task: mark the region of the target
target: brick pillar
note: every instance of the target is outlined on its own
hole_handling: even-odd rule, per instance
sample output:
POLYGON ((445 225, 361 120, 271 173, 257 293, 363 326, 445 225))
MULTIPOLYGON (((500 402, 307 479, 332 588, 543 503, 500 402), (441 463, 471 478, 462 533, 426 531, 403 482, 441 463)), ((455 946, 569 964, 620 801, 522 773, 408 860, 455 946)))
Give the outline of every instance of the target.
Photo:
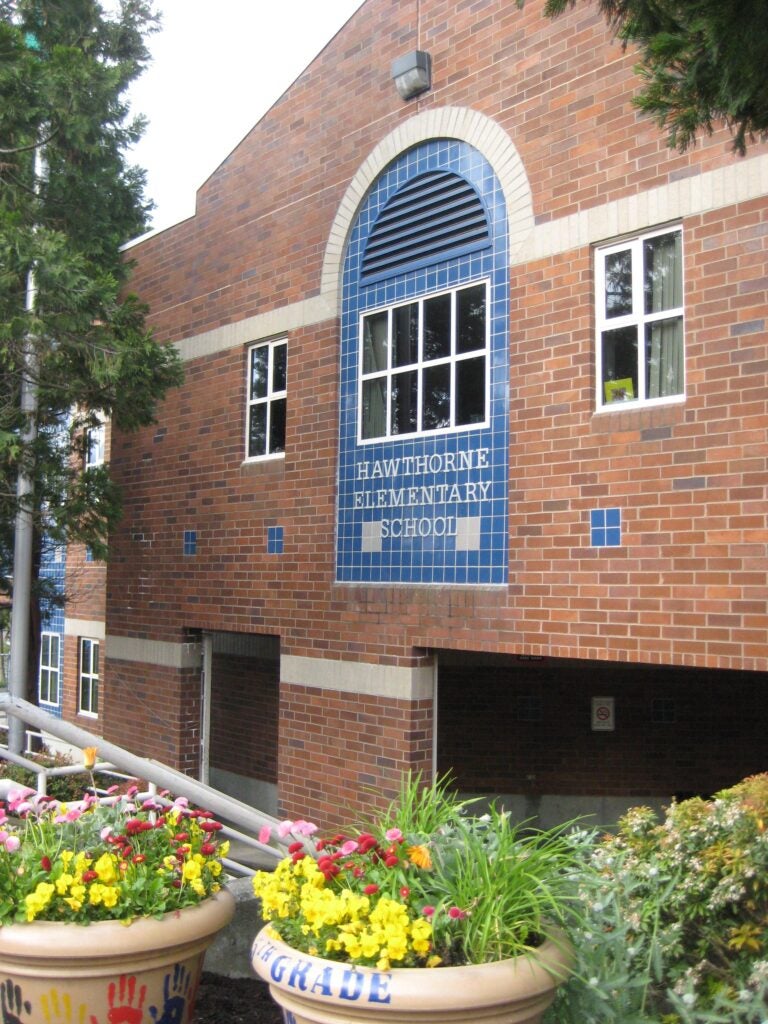
POLYGON ((432 778, 434 727, 434 672, 432 662, 408 668, 289 656, 282 656, 281 665, 278 770, 280 813, 289 818, 301 817, 328 828, 343 825, 354 812, 369 812, 372 806, 383 806, 398 793, 402 772, 421 771, 426 781, 432 778))

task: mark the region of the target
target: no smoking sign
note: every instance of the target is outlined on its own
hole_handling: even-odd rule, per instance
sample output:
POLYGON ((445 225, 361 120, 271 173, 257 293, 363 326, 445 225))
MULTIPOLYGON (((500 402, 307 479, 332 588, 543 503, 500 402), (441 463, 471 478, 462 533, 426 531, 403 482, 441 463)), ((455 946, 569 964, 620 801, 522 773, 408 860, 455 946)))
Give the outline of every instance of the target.
POLYGON ((593 731, 613 731, 615 727, 614 704, 614 697, 592 697, 592 704, 591 726, 593 731))

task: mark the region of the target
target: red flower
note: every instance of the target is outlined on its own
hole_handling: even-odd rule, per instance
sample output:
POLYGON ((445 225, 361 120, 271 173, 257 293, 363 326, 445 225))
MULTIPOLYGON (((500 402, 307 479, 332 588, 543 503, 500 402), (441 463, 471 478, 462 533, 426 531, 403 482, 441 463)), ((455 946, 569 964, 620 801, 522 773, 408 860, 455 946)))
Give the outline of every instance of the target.
POLYGON ((206 832, 213 832, 221 830, 223 828, 222 824, 217 821, 208 820, 204 820, 199 823, 202 830, 206 832))
POLYGON ((181 843, 186 842, 189 838, 189 833, 185 832, 180 832, 173 837, 175 841, 181 843))
POLYGON ((395 866, 399 863, 398 857, 393 855, 389 855, 384 858, 384 863, 386 867, 391 868, 395 866))
POLYGON ((410 889, 404 885, 400 890, 400 895, 402 899, 407 899, 410 895, 410 889))
POLYGON ((307 855, 303 850, 298 851, 293 854, 291 860, 292 858, 293 863, 297 863, 307 855))
POLYGON ((298 852, 304 848, 303 842, 298 841, 291 843, 288 847, 288 853, 292 854, 298 852))
POLYGON ((216 845, 214 843, 206 842, 201 845, 200 852, 205 856, 209 856, 215 853, 216 849, 216 845))
POLYGON ((376 883, 372 883, 364 887, 363 892, 366 895, 373 895, 379 891, 379 887, 376 883))
POLYGON ((353 870, 353 876, 356 878, 361 878, 365 875, 365 871, 363 867, 358 865, 353 870))
POLYGON ((315 843, 315 848, 317 852, 321 852, 325 848, 326 844, 326 840, 320 839, 315 843))
POLYGON ((141 819, 131 819, 126 822, 125 830, 128 835, 135 835, 141 832, 153 829, 154 826, 149 822, 141 819))
POLYGON ((87 884, 97 879, 98 875, 96 871, 92 870, 87 870, 83 873, 82 878, 83 882, 87 884))
POLYGON ((47 856, 43 856, 41 859, 41 866, 46 872, 50 872, 52 869, 52 864, 50 858, 47 856))
POLYGON ((132 864, 138 864, 142 863, 146 861, 146 854, 136 854, 132 859, 132 864))

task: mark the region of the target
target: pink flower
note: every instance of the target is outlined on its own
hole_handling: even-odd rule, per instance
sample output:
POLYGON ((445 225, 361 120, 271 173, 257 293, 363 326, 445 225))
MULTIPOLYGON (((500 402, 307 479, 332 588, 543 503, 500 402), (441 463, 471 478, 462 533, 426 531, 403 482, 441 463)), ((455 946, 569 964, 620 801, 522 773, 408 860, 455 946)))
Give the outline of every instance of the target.
POLYGON ((266 844, 270 841, 272 829, 270 825, 264 825, 260 830, 258 835, 258 839, 260 843, 266 844))
POLYGON ((452 906, 448 911, 448 917, 454 920, 462 919, 466 917, 466 913, 456 906, 452 906))
POLYGON ((17 851, 21 844, 20 840, 17 836, 9 835, 5 841, 5 847, 7 851, 11 853, 17 851))
POLYGON ((434 915, 435 911, 435 907, 430 905, 423 906, 422 913, 424 917, 430 918, 434 915))
POLYGON ((278 838, 283 839, 292 832, 294 823, 289 820, 284 820, 277 826, 277 834, 278 838))
POLYGON ((348 840, 341 846, 340 851, 343 856, 348 856, 357 851, 358 847, 358 843, 353 840, 348 840))
POLYGON ((399 842, 403 840, 403 834, 399 828, 393 828, 385 831, 385 837, 388 842, 399 842))
POLYGON ((292 831, 296 834, 302 836, 312 836, 317 830, 317 825, 306 821, 301 818, 293 823, 293 827, 292 831))
POLYGON ((400 887, 400 895, 402 899, 407 900, 410 895, 410 890, 407 886, 400 887))

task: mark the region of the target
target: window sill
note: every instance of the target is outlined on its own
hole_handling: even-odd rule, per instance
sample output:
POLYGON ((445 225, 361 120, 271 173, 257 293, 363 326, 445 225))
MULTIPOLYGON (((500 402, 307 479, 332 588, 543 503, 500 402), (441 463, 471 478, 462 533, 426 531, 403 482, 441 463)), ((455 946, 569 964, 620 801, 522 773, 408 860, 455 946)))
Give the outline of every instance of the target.
POLYGON ((628 408, 622 405, 607 406, 593 413, 591 423, 594 432, 601 433, 638 429, 644 429, 668 426, 682 422, 685 414, 685 398, 681 397, 662 404, 634 406, 628 408))

